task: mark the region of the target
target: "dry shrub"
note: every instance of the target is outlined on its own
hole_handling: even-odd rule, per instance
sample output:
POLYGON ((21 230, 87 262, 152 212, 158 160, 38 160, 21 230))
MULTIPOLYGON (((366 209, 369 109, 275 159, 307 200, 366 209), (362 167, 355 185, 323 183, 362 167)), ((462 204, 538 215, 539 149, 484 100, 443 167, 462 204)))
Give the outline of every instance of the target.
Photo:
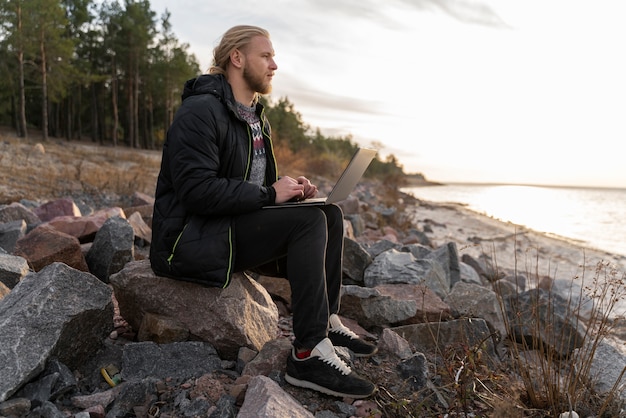
POLYGON ((281 146, 277 144, 274 147, 274 155, 277 161, 279 175, 287 175, 292 177, 296 177, 300 175, 309 175, 307 172, 308 163, 307 158, 304 154, 293 153, 287 146, 281 146))
MULTIPOLYGON (((567 315, 573 326, 585 329, 581 341, 575 341, 577 348, 570 356, 557 356, 544 344, 539 336, 547 330, 541 328, 547 323, 558 323, 558 311, 551 303, 537 301, 535 306, 529 312, 524 311, 524 323, 531 324, 532 340, 520 341, 510 344, 510 355, 515 369, 521 378, 524 388, 522 399, 529 408, 549 411, 555 416, 564 411, 574 410, 584 414, 593 414, 598 417, 613 416, 619 411, 619 392, 622 386, 624 370, 611 390, 607 393, 597 393, 595 386, 597 376, 593 375, 592 366, 598 347, 610 333, 615 319, 618 302, 626 296, 626 289, 624 281, 626 274, 615 269, 605 262, 598 262, 593 277, 586 281, 584 267, 581 275, 572 278, 567 301, 567 315)), ((559 347, 568 347, 574 344, 572 331, 565 327, 558 330, 554 326, 550 328, 559 347)), ((526 272, 527 277, 536 278, 530 287, 539 287, 539 272, 526 272)), ((562 299, 563 294, 556 294, 550 287, 547 300, 552 301, 553 297, 562 299)), ((515 325, 506 321, 507 332, 511 335, 515 325)), ((503 318, 508 317, 502 302, 503 318)))

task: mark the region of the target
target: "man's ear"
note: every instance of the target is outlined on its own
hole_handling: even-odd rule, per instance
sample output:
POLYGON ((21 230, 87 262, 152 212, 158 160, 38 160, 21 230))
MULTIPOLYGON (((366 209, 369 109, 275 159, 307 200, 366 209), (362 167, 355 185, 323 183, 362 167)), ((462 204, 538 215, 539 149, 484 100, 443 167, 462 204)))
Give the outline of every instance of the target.
POLYGON ((245 58, 242 52, 238 49, 234 49, 230 54, 230 61, 233 66, 237 68, 241 68, 243 65, 245 58))

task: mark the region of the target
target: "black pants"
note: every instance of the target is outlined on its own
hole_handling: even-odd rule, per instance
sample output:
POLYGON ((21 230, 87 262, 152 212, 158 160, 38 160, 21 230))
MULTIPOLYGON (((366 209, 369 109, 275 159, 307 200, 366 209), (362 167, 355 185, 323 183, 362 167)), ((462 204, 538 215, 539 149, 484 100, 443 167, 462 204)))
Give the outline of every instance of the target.
POLYGON ((294 346, 311 349, 327 335, 329 314, 338 312, 339 308, 342 272, 343 236, 343 214, 339 206, 332 205, 324 206, 308 206, 273 209, 265 209, 237 216, 235 220, 235 270, 240 271, 254 269, 270 262, 286 266, 285 277, 289 280, 292 294, 293 326, 295 338, 294 346))

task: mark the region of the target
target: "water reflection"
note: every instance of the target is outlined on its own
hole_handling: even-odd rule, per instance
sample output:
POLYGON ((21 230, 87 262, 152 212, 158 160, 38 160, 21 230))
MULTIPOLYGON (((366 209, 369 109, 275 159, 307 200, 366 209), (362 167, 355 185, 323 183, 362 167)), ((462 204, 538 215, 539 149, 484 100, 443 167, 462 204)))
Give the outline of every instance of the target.
POLYGON ((626 225, 620 221, 626 218, 626 189, 602 189, 508 185, 449 185, 447 186, 409 188, 404 190, 419 198, 437 202, 456 202, 466 204, 470 209, 500 220, 526 226, 534 230, 575 239, 612 253, 626 254, 626 225))
POLYGON ((476 195, 472 206, 476 206, 474 209, 485 213, 492 217, 517 224, 531 226, 538 230, 566 236, 571 236, 576 233, 576 211, 571 209, 578 204, 574 195, 566 190, 557 190, 540 187, 528 186, 512 186, 505 185, 486 188, 476 195))

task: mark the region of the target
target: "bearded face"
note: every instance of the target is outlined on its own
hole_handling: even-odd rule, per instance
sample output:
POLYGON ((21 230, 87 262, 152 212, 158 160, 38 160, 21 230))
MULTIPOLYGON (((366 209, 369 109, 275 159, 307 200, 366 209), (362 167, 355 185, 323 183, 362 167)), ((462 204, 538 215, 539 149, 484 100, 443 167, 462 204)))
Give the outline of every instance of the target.
POLYGON ((266 71, 265 69, 257 70, 251 65, 248 65, 247 61, 243 71, 243 77, 245 81, 248 85, 250 89, 258 93, 263 94, 267 94, 271 92, 272 88, 271 82, 271 78, 267 77, 266 71))
POLYGON ((242 77, 248 88, 255 93, 266 94, 270 93, 272 89, 272 79, 277 66, 274 60, 274 52, 271 41, 267 37, 261 36, 255 36, 250 42, 241 52, 243 54, 242 65, 242 77))

